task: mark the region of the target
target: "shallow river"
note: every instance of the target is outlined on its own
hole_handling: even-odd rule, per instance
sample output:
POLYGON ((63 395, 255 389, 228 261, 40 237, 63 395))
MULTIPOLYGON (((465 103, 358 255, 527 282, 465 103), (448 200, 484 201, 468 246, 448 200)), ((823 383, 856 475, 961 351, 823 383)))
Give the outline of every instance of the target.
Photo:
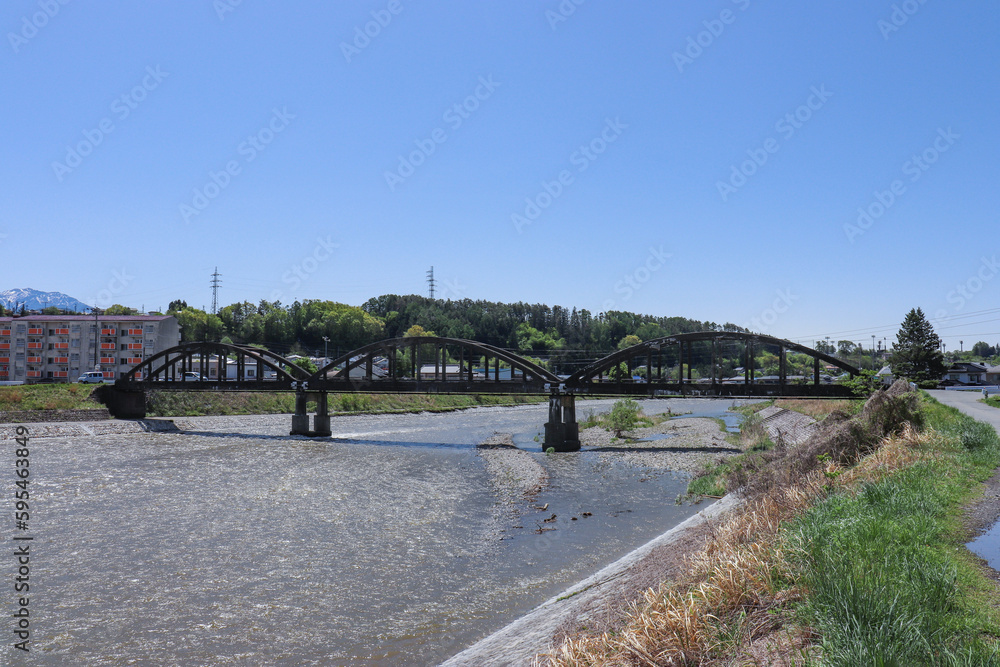
MULTIPOLYGON (((686 490, 687 476, 631 467, 591 452, 545 456, 535 438, 546 419, 547 407, 531 406, 434 414, 338 417, 333 420, 334 439, 316 440, 288 436, 289 416, 176 419, 185 432, 101 437, 33 438, 31 451, 34 486, 32 596, 34 643, 30 664, 351 665, 436 664, 704 507, 674 502, 686 490), (518 516, 498 504, 476 444, 497 431, 509 433, 549 471, 550 483, 518 516), (535 532, 553 512, 555 531, 535 532)), ((691 410, 700 415, 723 416, 731 400, 647 401, 647 412, 691 410)), ((608 409, 610 402, 580 402, 579 411, 608 409)), ((11 564, 0 563, 7 581, 11 564)))

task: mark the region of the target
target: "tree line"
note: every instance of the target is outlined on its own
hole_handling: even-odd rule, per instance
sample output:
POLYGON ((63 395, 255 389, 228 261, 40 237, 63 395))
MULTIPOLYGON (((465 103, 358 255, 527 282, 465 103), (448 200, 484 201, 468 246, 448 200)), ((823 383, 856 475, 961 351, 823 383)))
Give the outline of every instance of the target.
POLYGON ((555 368, 564 369, 609 354, 629 335, 643 341, 681 333, 710 330, 745 331, 742 327, 680 317, 661 317, 621 311, 612 311, 593 315, 589 310, 520 302, 505 303, 466 299, 456 301, 436 299, 415 295, 384 295, 370 299, 359 307, 325 300, 308 300, 287 305, 263 300, 256 304, 246 301, 225 306, 216 315, 188 306, 183 300, 171 301, 167 314, 175 316, 181 325, 182 341, 230 341, 235 343, 262 345, 278 353, 317 354, 327 348, 331 357, 386 338, 402 337, 415 325, 438 336, 474 340, 549 361, 555 368))

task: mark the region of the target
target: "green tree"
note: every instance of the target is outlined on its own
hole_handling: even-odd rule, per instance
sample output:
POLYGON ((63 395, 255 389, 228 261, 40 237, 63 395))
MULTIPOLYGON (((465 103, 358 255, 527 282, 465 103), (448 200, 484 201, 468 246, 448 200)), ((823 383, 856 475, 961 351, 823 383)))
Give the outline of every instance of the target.
POLYGON ((222 321, 216 316, 194 308, 187 308, 174 314, 181 328, 182 342, 205 341, 217 341, 221 339, 224 329, 222 321))
POLYGON ((974 356, 983 357, 991 357, 996 353, 994 348, 987 343, 979 340, 973 347, 972 352, 974 356))
POLYGON ((425 330, 421 325, 415 324, 406 330, 404 337, 421 337, 436 336, 436 334, 432 331, 425 330))
POLYGON ((188 307, 186 301, 178 299, 179 300, 174 300, 169 303, 167 311, 169 313, 180 312, 188 307))
POLYGON ((843 385, 851 389, 855 396, 862 398, 867 398, 883 387, 883 383, 875 370, 862 369, 859 375, 853 377, 843 382, 843 385))
POLYGON ((943 355, 940 350, 941 340, 919 307, 911 310, 906 316, 897 335, 890 361, 891 370, 895 376, 906 378, 915 382, 928 385, 935 384, 942 378, 945 370, 943 355))
POLYGON ((105 309, 104 314, 109 316, 136 315, 138 314, 138 310, 118 304, 115 304, 105 309))
POLYGON ((633 334, 629 334, 622 338, 619 342, 617 346, 617 350, 623 350, 634 346, 639 344, 643 342, 639 336, 633 334))
POLYGON ((315 373, 318 369, 316 365, 307 357, 301 357, 301 358, 294 360, 293 363, 307 372, 311 375, 315 373))
POLYGON ((616 401, 606 420, 607 429, 613 431, 616 437, 622 437, 625 432, 630 431, 635 428, 639 420, 639 407, 635 400, 631 398, 625 398, 616 401))

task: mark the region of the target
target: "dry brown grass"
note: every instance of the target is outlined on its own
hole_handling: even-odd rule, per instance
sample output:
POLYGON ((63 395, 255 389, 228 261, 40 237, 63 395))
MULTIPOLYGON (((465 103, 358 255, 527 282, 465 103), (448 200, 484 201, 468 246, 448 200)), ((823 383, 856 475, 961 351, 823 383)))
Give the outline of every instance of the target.
MULTIPOLYGON (((577 667, 603 665, 789 664, 789 659, 808 653, 812 638, 809 628, 783 627, 780 611, 803 596, 779 534, 781 525, 806 510, 815 498, 834 486, 851 489, 863 480, 877 480, 926 456, 925 444, 933 437, 906 424, 896 429, 893 417, 906 412, 906 406, 876 399, 861 418, 866 425, 885 429, 890 433, 872 448, 862 442, 849 448, 861 459, 858 465, 814 451, 810 454, 816 465, 799 475, 787 477, 756 494, 740 510, 713 530, 704 547, 689 559, 689 575, 678 584, 664 583, 648 590, 631 607, 618 630, 569 637, 555 652, 538 658, 553 667, 577 667)), ((836 437, 826 436, 826 447, 847 435, 842 419, 836 437)))
POLYGON ((583 635, 568 639, 555 653, 546 657, 550 666, 579 667, 585 665, 700 665, 734 650, 733 641, 752 642, 777 630, 781 625, 770 612, 800 598, 800 591, 790 584, 792 573, 778 535, 781 524, 808 506, 809 500, 822 489, 822 475, 814 475, 795 488, 774 489, 716 528, 703 549, 690 558, 688 585, 677 586, 666 583, 646 591, 642 599, 633 604, 621 629, 596 635, 583 635))
POLYGON ((738 438, 740 447, 745 451, 751 450, 757 448, 763 443, 769 440, 769 435, 759 415, 755 413, 744 419, 740 426, 740 430, 738 438))
POLYGON ((833 412, 840 412, 849 413, 853 411, 854 402, 849 400, 812 399, 794 398, 796 399, 778 399, 774 401, 774 406, 808 415, 817 420, 821 420, 833 412))

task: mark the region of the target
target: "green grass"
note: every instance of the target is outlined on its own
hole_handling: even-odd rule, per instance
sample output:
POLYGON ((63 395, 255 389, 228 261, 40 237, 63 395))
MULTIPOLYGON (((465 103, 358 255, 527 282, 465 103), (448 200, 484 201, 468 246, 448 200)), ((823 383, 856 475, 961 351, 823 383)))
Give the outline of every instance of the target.
MULTIPOLYGON (((164 391, 147 393, 147 415, 153 417, 220 415, 276 414, 294 412, 294 392, 168 392, 164 391)), ((328 395, 330 413, 447 411, 482 406, 515 405, 544 402, 546 397, 516 395, 453 395, 445 394, 429 395, 407 394, 332 394, 328 395)), ((71 383, 24 385, 0 387, 0 411, 9 411, 93 409, 103 407, 99 402, 88 400, 98 385, 71 383)), ((310 402, 309 409, 315 411, 315 403, 310 402)))
POLYGON ((851 493, 837 493, 824 498, 786 529, 786 539, 801 571, 801 582, 810 593, 799 611, 804 624, 820 631, 824 665, 1000 665, 1000 626, 994 608, 997 596, 995 587, 982 575, 968 551, 962 545, 961 522, 963 505, 973 497, 978 483, 988 478, 1000 461, 1000 441, 994 428, 979 423, 924 396, 922 407, 928 424, 941 434, 929 445, 931 456, 878 482, 865 483, 851 493))
MULTIPOLYGON (((220 415, 276 414, 294 412, 294 394, 290 392, 151 392, 147 396, 147 415, 153 417, 220 415)), ((441 394, 431 395, 409 394, 336 394, 330 393, 328 406, 331 413, 382 413, 436 411, 445 411, 495 405, 517 405, 545 401, 545 397, 515 395, 459 395, 441 394)), ((310 402, 307 408, 315 412, 315 402, 310 402)))
POLYGON ((760 409, 751 409, 762 405, 766 407, 773 402, 736 407, 729 410, 746 415, 739 433, 729 433, 724 420, 716 419, 722 431, 726 433, 726 440, 735 447, 744 448, 745 452, 709 466, 691 480, 686 493, 689 497, 702 495, 709 496, 724 496, 727 492, 725 481, 732 473, 741 469, 748 457, 758 452, 765 451, 775 447, 756 414, 760 409))
POLYGON ((102 407, 101 404, 88 400, 96 385, 69 383, 59 383, 57 384, 31 385, 21 385, 0 387, 0 411, 39 410, 72 409, 93 409, 102 407))

